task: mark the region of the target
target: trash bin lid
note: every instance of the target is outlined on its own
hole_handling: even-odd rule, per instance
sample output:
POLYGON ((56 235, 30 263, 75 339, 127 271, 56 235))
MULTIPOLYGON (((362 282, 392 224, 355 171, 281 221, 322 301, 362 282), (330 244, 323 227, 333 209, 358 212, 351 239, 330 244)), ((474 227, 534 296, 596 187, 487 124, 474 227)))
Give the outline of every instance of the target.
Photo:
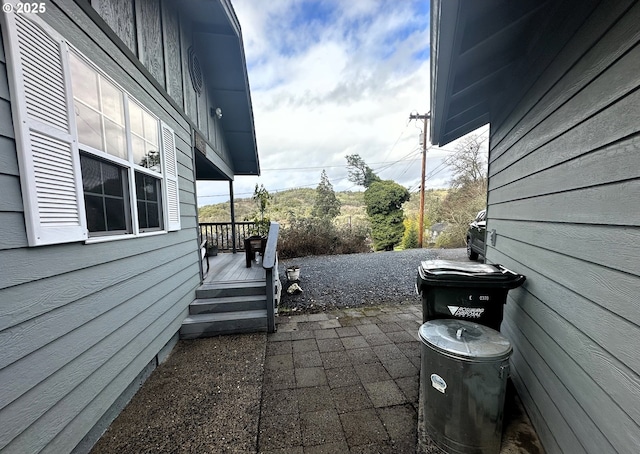
POLYGON ((428 261, 422 261, 418 269, 420 278, 424 283, 429 284, 458 286, 466 284, 470 284, 482 286, 494 286, 498 288, 516 288, 525 281, 526 277, 510 270, 499 264, 488 264, 461 262, 442 260, 430 260, 428 261))
POLYGON ((497 331, 486 326, 458 319, 439 319, 425 322, 419 329, 419 336, 423 343, 430 345, 433 349, 451 356, 479 361, 492 361, 507 357, 511 354, 512 348, 509 340, 497 331))
POLYGON ((449 274, 458 272, 475 275, 478 274, 503 274, 499 264, 497 265, 465 262, 460 262, 444 260, 429 260, 427 261, 422 261, 421 264, 422 269, 433 274, 449 274))

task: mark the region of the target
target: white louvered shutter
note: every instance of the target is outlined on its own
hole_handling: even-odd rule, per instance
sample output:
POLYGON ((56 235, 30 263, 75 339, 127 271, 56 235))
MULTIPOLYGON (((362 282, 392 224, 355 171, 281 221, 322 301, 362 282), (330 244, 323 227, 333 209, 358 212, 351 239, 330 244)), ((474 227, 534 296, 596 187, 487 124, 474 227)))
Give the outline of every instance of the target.
POLYGON ((36 246, 87 240, 88 236, 82 192, 82 183, 77 145, 72 136, 70 85, 66 54, 68 50, 65 43, 37 19, 17 14, 4 14, 4 35, 10 83, 12 109, 28 240, 30 246, 36 246))
POLYGON ((173 129, 161 121, 162 154, 164 161, 165 194, 166 206, 167 228, 170 231, 180 230, 181 226, 180 220, 179 195, 177 157, 177 152, 175 144, 175 135, 173 129))

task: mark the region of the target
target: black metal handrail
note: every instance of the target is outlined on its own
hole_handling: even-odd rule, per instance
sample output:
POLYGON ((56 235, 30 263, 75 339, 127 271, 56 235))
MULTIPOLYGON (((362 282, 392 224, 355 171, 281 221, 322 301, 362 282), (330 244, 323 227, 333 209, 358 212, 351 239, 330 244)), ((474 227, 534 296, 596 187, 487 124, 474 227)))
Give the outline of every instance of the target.
MULTIPOLYGON (((232 222, 215 222, 213 223, 199 223, 201 238, 206 239, 208 248, 217 247, 219 251, 233 251, 234 247, 232 228, 232 222)), ((249 221, 235 222, 235 246, 236 250, 244 250, 244 240, 253 234, 256 228, 256 223, 249 221)))

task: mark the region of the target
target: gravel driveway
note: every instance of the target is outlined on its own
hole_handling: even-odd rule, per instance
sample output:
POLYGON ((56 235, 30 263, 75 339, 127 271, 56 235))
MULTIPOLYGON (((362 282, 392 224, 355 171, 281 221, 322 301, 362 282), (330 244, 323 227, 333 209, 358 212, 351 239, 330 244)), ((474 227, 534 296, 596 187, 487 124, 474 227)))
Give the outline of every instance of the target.
POLYGON ((394 303, 413 302, 420 301, 414 290, 418 267, 423 260, 439 259, 467 261, 465 248, 459 249, 413 249, 409 250, 358 254, 317 256, 289 259, 280 261, 279 268, 280 278, 283 285, 283 292, 280 309, 305 312, 318 312, 329 309, 394 303), (303 292, 296 295, 287 294, 286 268, 292 265, 300 266, 300 277, 299 284, 303 292))

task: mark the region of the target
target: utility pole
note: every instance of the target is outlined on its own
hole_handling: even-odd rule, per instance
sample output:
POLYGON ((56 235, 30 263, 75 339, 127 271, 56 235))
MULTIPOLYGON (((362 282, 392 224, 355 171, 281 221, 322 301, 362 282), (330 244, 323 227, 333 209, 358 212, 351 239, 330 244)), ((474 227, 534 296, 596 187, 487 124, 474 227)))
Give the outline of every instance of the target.
POLYGON ((430 119, 430 111, 426 114, 410 114, 410 119, 421 119, 424 121, 422 147, 422 168, 420 190, 420 199, 419 222, 419 231, 418 248, 423 248, 424 215, 425 191, 426 167, 427 130, 427 120, 430 119))

